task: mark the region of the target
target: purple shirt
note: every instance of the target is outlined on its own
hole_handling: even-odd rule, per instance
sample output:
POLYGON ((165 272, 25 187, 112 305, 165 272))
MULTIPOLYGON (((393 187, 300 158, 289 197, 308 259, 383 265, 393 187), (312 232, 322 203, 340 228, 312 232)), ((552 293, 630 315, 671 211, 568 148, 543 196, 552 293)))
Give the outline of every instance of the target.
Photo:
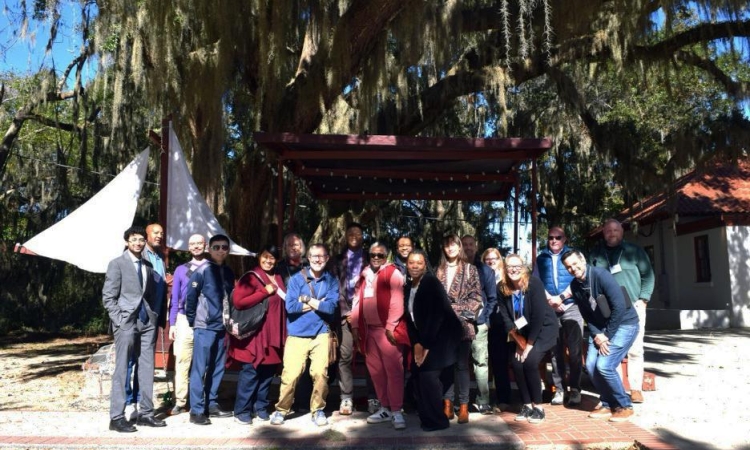
POLYGON ((185 314, 185 307, 186 295, 189 284, 189 279, 188 272, 191 267, 193 272, 208 260, 205 259, 200 261, 192 260, 187 263, 181 265, 175 270, 173 278, 172 291, 169 316, 170 327, 176 325, 177 314, 185 314))

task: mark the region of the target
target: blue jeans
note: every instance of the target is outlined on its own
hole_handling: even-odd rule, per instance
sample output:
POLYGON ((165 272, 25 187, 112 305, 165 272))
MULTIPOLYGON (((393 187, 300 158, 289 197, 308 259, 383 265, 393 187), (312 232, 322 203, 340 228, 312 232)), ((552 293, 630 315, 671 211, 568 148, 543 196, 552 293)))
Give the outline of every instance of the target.
POLYGON ((210 408, 218 407, 218 389, 224 374, 225 354, 226 354, 225 339, 225 330, 218 331, 203 329, 194 329, 194 342, 193 359, 189 383, 189 392, 191 411, 193 415, 203 414, 207 415, 210 408))
POLYGON ((242 363, 242 367, 238 375, 236 398, 234 408, 234 416, 244 421, 249 421, 253 415, 266 410, 269 403, 268 398, 269 389, 275 373, 276 365, 260 365, 256 368, 250 363, 242 363))
POLYGON ((140 400, 140 392, 137 371, 137 357, 134 353, 128 360, 128 369, 126 375, 125 383, 126 405, 131 404, 137 404, 140 400), (130 383, 132 378, 132 384, 130 383))
POLYGON ((629 408, 633 406, 630 398, 626 393, 621 379, 616 369, 621 363, 636 338, 639 328, 638 323, 630 325, 621 325, 610 339, 609 344, 610 354, 605 356, 599 354, 597 347, 594 343, 593 336, 589 337, 589 343, 586 364, 592 383, 599 393, 602 405, 608 408, 625 407, 629 408))

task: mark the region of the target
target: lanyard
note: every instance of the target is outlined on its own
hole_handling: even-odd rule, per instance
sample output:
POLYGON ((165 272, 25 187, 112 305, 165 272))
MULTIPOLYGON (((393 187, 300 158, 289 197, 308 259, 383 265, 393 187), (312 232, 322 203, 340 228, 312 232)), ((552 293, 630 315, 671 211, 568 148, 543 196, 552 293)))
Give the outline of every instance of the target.
POLYGON ((513 300, 515 317, 516 319, 520 318, 523 314, 524 302, 524 296, 523 292, 519 291, 513 293, 513 300))

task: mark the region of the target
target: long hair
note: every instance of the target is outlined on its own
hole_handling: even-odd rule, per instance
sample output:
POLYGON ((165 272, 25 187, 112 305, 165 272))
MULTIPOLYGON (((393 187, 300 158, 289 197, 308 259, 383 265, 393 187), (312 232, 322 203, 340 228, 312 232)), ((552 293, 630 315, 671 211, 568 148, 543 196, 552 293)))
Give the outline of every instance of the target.
POLYGON ((488 256, 493 255, 497 256, 498 260, 497 264, 498 264, 497 268, 495 271, 499 276, 501 281, 504 277, 505 273, 505 266, 504 261, 502 255, 498 249, 492 247, 487 249, 483 252, 481 256, 481 260, 483 263, 488 256))
POLYGON ((516 254, 508 254, 505 259, 505 271, 503 280, 501 283, 502 294, 506 296, 512 295, 515 290, 516 290, 511 279, 509 278, 507 266, 508 266, 508 260, 512 258, 517 258, 521 263, 522 268, 521 275, 519 282, 521 291, 525 293, 528 289, 529 281, 531 274, 529 269, 520 255, 516 254))
POLYGON ((458 262, 463 263, 467 263, 467 257, 463 249, 462 243, 460 238, 455 234, 450 234, 443 237, 441 245, 441 255, 439 263, 439 269, 445 269, 448 262, 446 257, 444 248, 452 243, 456 243, 459 247, 458 262))

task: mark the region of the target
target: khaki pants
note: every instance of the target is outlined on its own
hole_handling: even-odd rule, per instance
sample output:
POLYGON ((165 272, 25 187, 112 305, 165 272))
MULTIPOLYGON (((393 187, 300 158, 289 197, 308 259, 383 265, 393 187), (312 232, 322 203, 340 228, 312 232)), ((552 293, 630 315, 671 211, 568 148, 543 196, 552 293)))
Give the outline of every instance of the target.
POLYGON ((175 405, 182 407, 186 406, 188 396, 189 384, 189 376, 193 352, 193 330, 189 325, 186 316, 178 313, 175 326, 176 327, 175 336, 174 347, 175 361, 175 373, 174 377, 175 383, 175 405))
POLYGON ((288 336, 284 348, 283 368, 280 387, 279 400, 274 408, 285 415, 290 412, 294 399, 294 394, 297 382, 304 371, 307 358, 311 360, 309 372, 313 382, 313 388, 310 400, 310 411, 314 412, 325 408, 328 391, 328 356, 329 334, 325 332, 311 338, 288 336))
POLYGON ((631 390, 641 391, 643 383, 644 359, 644 343, 646 319, 646 306, 642 303, 638 304, 642 306, 633 306, 639 317, 639 328, 637 336, 633 344, 628 351, 628 380, 631 390))

